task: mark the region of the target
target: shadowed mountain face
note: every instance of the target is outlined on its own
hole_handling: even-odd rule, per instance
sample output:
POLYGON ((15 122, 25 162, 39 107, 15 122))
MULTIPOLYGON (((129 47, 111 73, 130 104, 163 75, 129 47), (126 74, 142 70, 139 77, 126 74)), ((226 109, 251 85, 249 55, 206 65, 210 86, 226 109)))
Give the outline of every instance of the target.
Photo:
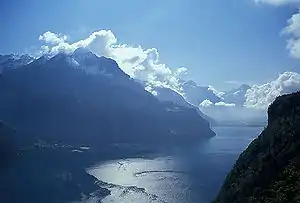
POLYGON ((292 94, 278 97, 270 106, 268 110, 268 125, 259 136, 249 146, 240 156, 231 172, 228 175, 218 196, 215 201, 221 203, 263 203, 284 202, 295 203, 300 201, 300 112, 300 92, 292 94))
POLYGON ((15 133, 14 129, 4 124, 0 121, 0 164, 0 170, 2 173, 2 170, 7 168, 13 160, 15 158, 14 156, 16 153, 17 147, 17 143, 14 142, 14 133, 15 133))
POLYGON ((0 76, 0 119, 12 127, 0 123, 0 156, 1 160, 0 189, 0 202, 14 203, 19 202, 69 202, 82 199, 83 195, 89 195, 96 191, 99 198, 106 196, 110 193, 107 189, 102 188, 95 184, 96 179, 85 172, 85 168, 101 160, 132 156, 148 150, 154 145, 165 145, 192 143, 214 136, 214 132, 210 129, 208 122, 201 117, 196 110, 171 103, 161 102, 121 70, 115 61, 104 57, 99 57, 83 49, 79 49, 70 55, 61 53, 51 58, 44 56, 30 63, 16 66, 2 66, 3 70, 0 76))
POLYGON ((35 59, 33 58, 28 55, 24 55, 18 56, 20 55, 9 54, 11 55, 0 55, 0 74, 3 71, 10 69, 19 68, 17 67, 23 66, 29 63, 35 59))
POLYGON ((61 53, 50 59, 43 57, 25 66, 14 69, 9 69, 3 72, 0 79, 0 115, 3 120, 23 132, 36 138, 40 138, 50 141, 58 141, 75 144, 101 145, 111 143, 174 143, 178 141, 192 142, 215 135, 210 129, 208 122, 201 117, 194 109, 187 108, 173 104, 160 102, 121 70, 115 61, 104 57, 98 57, 92 53, 80 48, 70 55, 61 53))

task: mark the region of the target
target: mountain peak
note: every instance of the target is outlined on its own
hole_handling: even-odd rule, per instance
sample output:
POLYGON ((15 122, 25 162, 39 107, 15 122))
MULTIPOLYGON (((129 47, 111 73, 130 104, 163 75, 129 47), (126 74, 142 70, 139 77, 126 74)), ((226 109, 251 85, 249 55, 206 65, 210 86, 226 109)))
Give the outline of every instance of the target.
POLYGON ((96 55, 86 48, 80 47, 81 48, 77 48, 73 53, 72 56, 77 62, 82 63, 86 62, 87 61, 93 60, 93 61, 97 59, 98 57, 96 55))
POLYGON ((85 55, 90 55, 88 56, 94 55, 96 54, 94 54, 89 50, 88 49, 83 47, 80 47, 76 49, 73 53, 74 56, 85 55))
POLYGON ((246 90, 252 87, 250 87, 250 86, 246 84, 242 84, 238 89, 245 89, 243 90, 247 89, 246 90))
POLYGON ((185 82, 182 84, 185 86, 197 87, 198 85, 195 81, 191 80, 189 80, 185 82))

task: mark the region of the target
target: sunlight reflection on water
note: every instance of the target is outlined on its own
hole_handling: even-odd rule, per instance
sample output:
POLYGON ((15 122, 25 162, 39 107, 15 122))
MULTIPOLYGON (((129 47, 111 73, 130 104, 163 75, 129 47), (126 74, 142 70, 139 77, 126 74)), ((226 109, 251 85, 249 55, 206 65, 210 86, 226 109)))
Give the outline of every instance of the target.
POLYGON ((238 156, 259 133, 262 128, 230 128, 215 128, 217 136, 206 142, 199 145, 197 149, 193 151, 183 151, 173 156, 169 156, 152 159, 147 159, 139 158, 115 160, 102 163, 94 167, 87 169, 88 173, 96 177, 97 179, 102 181, 101 186, 111 190, 111 195, 104 198, 101 202, 105 203, 116 202, 132 203, 136 202, 141 203, 155 202, 188 203, 198 202, 199 203, 208 203, 215 196, 219 189, 223 180, 238 156))

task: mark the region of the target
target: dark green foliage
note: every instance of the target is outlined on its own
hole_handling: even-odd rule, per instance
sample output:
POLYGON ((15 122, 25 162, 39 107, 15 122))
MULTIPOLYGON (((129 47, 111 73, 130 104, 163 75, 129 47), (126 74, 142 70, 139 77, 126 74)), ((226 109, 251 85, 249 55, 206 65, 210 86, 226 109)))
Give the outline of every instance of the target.
POLYGON ((267 127, 248 147, 240 156, 231 172, 228 175, 218 196, 214 202, 225 203, 250 203, 269 202, 275 203, 286 202, 291 203, 296 202, 300 202, 300 92, 283 96, 276 99, 273 104, 269 106, 268 114, 269 118, 267 127))

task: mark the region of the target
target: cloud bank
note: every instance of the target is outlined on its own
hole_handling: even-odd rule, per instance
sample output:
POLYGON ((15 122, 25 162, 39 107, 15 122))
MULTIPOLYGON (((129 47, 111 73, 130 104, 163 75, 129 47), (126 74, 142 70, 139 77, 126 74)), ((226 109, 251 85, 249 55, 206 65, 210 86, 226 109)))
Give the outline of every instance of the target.
POLYGON ((254 85, 248 89, 246 93, 240 96, 245 97, 245 101, 244 105, 240 105, 233 103, 226 103, 225 100, 215 103, 207 99, 200 103, 199 107, 201 111, 211 117, 217 121, 222 122, 228 121, 237 122, 255 122, 259 121, 262 122, 267 119, 267 109, 270 104, 279 96, 285 94, 292 93, 300 90, 300 74, 295 72, 284 72, 278 76, 275 80, 259 85, 254 85))
POLYGON ((214 103, 211 101, 207 99, 205 100, 199 104, 199 106, 200 108, 205 107, 215 107, 213 106, 222 107, 233 107, 237 106, 233 103, 228 103, 222 102, 224 101, 214 103))
POLYGON ((246 93, 246 99, 245 106, 250 107, 262 109, 267 109, 269 105, 270 104, 279 96, 281 95, 290 93, 295 92, 300 90, 300 74, 295 72, 285 72, 281 74, 280 74, 278 78, 276 80, 260 85, 255 85, 250 88, 246 93))
MULTIPOLYGON (((273 102, 277 96, 294 92, 300 90, 300 75, 295 72, 283 72, 276 80, 260 85, 255 85, 247 91, 246 95, 246 99, 245 106, 250 107, 265 109, 267 108, 269 104, 273 102)), ((290 55, 295 58, 300 58, 300 0, 253 0, 257 3, 265 3, 278 6, 291 5, 298 9, 297 13, 293 14, 287 21, 287 26, 282 30, 281 34, 289 36, 286 47, 289 51, 290 55)))
POLYGON ((100 30, 95 32, 94 32, 85 38, 72 43, 68 43, 68 37, 63 34, 59 34, 48 31, 39 36, 39 40, 45 44, 41 47, 40 54, 48 54, 53 55, 60 52, 71 53, 79 47, 86 48, 99 56, 104 56, 116 60, 122 70, 132 77, 147 82, 147 90, 151 90, 155 87, 165 87, 170 88, 180 93, 181 91, 179 80, 180 77, 186 75, 187 69, 183 67, 173 70, 159 60, 159 53, 157 49, 153 48, 145 49, 141 46, 131 46, 127 44, 120 44, 111 30, 100 30))
POLYGON ((216 121, 224 124, 224 123, 228 122, 237 123, 263 123, 266 119, 266 111, 261 109, 253 108, 249 108, 245 107, 237 106, 234 104, 222 102, 214 103, 208 100, 204 100, 199 106, 199 109, 205 114, 209 116, 215 120, 216 121))

